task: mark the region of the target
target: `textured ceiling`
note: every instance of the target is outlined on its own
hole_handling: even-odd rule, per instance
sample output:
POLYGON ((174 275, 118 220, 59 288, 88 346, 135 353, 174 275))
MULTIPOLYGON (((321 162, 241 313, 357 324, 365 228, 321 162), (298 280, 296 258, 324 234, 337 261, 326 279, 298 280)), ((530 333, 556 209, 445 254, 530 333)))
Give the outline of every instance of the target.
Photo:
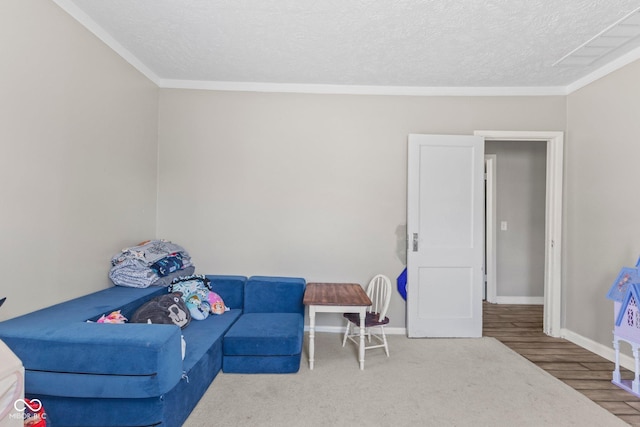
POLYGON ((255 82, 285 84, 438 87, 564 87, 597 70, 618 57, 640 48, 640 37, 586 67, 553 66, 555 62, 640 6, 640 0, 282 0, 54 0, 97 34, 106 33, 118 46, 142 65, 156 82, 187 81, 212 82, 255 82))

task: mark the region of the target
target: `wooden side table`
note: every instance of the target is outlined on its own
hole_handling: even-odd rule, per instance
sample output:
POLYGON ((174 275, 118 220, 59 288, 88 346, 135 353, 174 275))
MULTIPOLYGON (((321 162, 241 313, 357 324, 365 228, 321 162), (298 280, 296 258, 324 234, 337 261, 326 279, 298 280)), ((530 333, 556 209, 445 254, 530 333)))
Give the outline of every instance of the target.
POLYGON ((315 316, 317 312, 342 313, 359 313, 360 321, 360 333, 359 356, 360 370, 364 369, 365 341, 365 322, 366 310, 372 303, 362 287, 358 284, 352 283, 307 283, 303 303, 309 307, 309 366, 312 371, 314 366, 315 338, 315 316))

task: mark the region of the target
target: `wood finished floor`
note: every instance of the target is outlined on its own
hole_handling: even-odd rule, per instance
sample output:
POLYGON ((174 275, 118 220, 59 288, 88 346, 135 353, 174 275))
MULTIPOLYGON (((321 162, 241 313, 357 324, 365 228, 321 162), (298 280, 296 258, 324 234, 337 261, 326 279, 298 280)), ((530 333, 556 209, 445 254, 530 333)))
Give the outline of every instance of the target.
MULTIPOLYGON (((485 302, 483 306, 483 334, 497 339, 544 370, 566 383, 629 424, 640 427, 640 399, 612 384, 611 379, 615 364, 564 339, 549 337, 543 333, 543 307, 539 305, 506 305, 490 304, 485 302)), ((633 372, 621 368, 622 379, 633 379, 633 372)))

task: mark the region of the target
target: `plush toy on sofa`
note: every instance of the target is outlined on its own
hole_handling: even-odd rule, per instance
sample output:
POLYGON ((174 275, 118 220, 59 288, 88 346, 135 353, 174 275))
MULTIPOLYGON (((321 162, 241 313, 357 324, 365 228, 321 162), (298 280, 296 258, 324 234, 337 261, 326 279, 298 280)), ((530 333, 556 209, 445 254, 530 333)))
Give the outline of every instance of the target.
POLYGON ((211 313, 219 315, 223 314, 226 311, 231 310, 227 307, 226 307, 224 302, 220 296, 216 292, 210 291, 208 295, 208 301, 211 308, 211 313))
POLYGON ((108 315, 104 315, 104 314, 95 322, 100 323, 105 323, 120 324, 128 322, 126 317, 122 315, 120 310, 116 310, 118 311, 114 311, 108 315))
POLYGON ((177 278, 173 280, 169 291, 176 292, 181 292, 187 307, 193 319, 200 320, 206 319, 211 313, 220 315, 229 310, 220 296, 211 290, 210 280, 203 275, 191 275, 177 278))
POLYGON ((203 320, 207 318, 210 312, 210 306, 208 300, 206 299, 206 295, 203 295, 198 291, 188 294, 185 300, 186 305, 193 319, 199 320, 203 320))
POLYGON ((136 310, 131 319, 131 323, 175 324, 184 329, 190 323, 191 317, 188 309, 182 298, 182 293, 178 292, 174 292, 165 295, 161 295, 154 298, 145 303, 136 310))

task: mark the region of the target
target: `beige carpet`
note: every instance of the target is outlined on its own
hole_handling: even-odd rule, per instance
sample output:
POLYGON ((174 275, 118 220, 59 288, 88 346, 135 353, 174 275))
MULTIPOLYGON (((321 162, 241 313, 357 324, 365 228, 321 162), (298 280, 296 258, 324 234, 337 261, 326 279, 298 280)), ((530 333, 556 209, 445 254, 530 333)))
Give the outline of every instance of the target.
POLYGON ((185 423, 185 427, 210 426, 352 426, 357 425, 394 426, 625 426, 624 422, 563 383, 492 338, 468 339, 410 339, 397 335, 389 337, 391 358, 386 357, 382 349, 367 351, 364 371, 359 371, 355 345, 342 348, 339 334, 319 333, 316 338, 316 359, 314 371, 308 369, 306 340, 301 369, 297 374, 275 375, 245 375, 220 373, 185 423))

